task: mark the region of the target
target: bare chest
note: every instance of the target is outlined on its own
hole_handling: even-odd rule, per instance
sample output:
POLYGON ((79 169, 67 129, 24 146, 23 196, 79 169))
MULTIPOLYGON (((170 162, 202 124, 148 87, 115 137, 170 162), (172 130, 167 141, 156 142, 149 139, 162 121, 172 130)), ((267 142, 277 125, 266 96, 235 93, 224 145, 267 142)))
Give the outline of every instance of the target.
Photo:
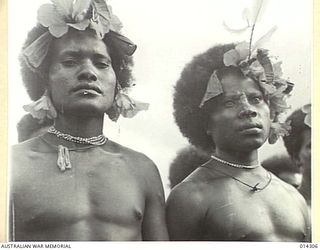
POLYGON ((60 227, 63 225, 74 225, 85 222, 89 224, 90 230, 90 222, 98 221, 103 224, 112 224, 124 226, 140 226, 144 210, 144 197, 141 182, 137 176, 130 169, 130 165, 122 159, 117 157, 92 157, 71 154, 72 169, 62 172, 56 167, 55 155, 48 155, 45 161, 42 159, 35 159, 33 165, 28 171, 21 175, 21 181, 15 185, 13 197, 14 197, 14 212, 17 226, 38 230, 45 228, 51 228, 60 227))
POLYGON ((306 233, 306 223, 301 206, 293 196, 277 185, 271 185, 268 188, 260 192, 245 191, 230 187, 227 193, 223 192, 224 195, 218 200, 211 201, 204 223, 206 229, 205 236, 211 239, 229 240, 264 241, 303 241, 306 233))

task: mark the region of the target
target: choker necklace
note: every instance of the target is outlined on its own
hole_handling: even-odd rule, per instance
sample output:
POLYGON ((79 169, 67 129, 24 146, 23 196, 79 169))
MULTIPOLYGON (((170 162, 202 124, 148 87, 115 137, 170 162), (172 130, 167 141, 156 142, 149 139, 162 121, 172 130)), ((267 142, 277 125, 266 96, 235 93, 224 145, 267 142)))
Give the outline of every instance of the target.
POLYGON ((57 130, 56 129, 54 126, 52 126, 48 129, 48 133, 54 134, 56 136, 65 140, 81 144, 89 144, 99 146, 104 145, 107 141, 109 139, 102 134, 97 136, 91 137, 86 138, 82 137, 73 136, 68 134, 63 133, 57 130))
POLYGON ((258 167, 261 166, 260 163, 256 165, 245 165, 232 163, 225 160, 219 158, 213 155, 210 156, 210 158, 215 160, 226 165, 236 168, 245 169, 253 169, 258 167))
POLYGON ((257 183, 253 186, 249 184, 244 182, 237 178, 224 172, 217 169, 206 167, 208 166, 202 166, 208 168, 208 169, 212 169, 212 170, 220 173, 233 179, 246 186, 250 188, 250 191, 254 192, 258 192, 263 190, 271 183, 272 179, 272 175, 269 170, 268 172, 267 170, 268 178, 267 184, 260 188, 257 186, 260 184, 259 182, 257 183))

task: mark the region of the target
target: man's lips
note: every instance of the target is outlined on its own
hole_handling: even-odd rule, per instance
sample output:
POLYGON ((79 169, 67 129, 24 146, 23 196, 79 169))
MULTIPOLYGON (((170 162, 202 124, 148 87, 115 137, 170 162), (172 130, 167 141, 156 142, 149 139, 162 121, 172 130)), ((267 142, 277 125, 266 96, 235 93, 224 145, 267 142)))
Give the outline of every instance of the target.
POLYGON ((262 128, 263 128, 261 124, 257 123, 249 123, 251 124, 246 124, 240 127, 239 130, 241 133, 246 134, 257 134, 261 132, 262 128))
POLYGON ((90 94, 91 93, 95 93, 102 94, 102 93, 101 89, 97 86, 96 85, 84 84, 80 84, 76 86, 77 87, 72 88, 70 92, 82 92, 86 93, 86 92, 90 94))

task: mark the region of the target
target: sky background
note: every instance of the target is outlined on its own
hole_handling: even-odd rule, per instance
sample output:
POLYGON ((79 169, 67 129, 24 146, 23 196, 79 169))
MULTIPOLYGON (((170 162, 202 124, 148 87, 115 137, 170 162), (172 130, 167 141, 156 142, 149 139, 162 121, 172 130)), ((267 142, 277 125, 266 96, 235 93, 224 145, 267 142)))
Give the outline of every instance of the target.
MULTIPOLYGON (((114 12, 124 24, 123 33, 139 46, 134 56, 135 65, 133 71, 136 85, 133 89, 131 95, 136 99, 150 103, 149 111, 139 113, 136 117, 130 119, 120 118, 116 124, 106 119, 104 130, 105 135, 123 145, 144 153, 155 162, 159 169, 166 192, 168 195, 168 169, 177 152, 188 144, 187 140, 182 136, 173 118, 172 97, 174 85, 186 63, 194 56, 205 51, 215 44, 249 40, 250 31, 240 34, 230 33, 222 26, 223 20, 234 27, 241 27, 245 25, 242 15, 243 8, 250 8, 253 0, 113 0, 108 0, 114 12)), ((275 25, 279 28, 263 47, 268 48, 271 54, 279 57, 283 62, 282 66, 284 77, 295 83, 295 88, 289 101, 292 110, 310 102, 311 94, 312 32, 312 0, 268 0, 266 4, 266 8, 260 18, 254 34, 254 42, 275 25)), ((17 143, 16 124, 25 113, 21 107, 30 102, 21 81, 18 59, 20 49, 28 31, 36 24, 37 8, 49 0, 9 0, 9 142, 13 144, 17 143)), ((281 140, 276 145, 264 145, 260 151, 260 160, 285 151, 281 140)))

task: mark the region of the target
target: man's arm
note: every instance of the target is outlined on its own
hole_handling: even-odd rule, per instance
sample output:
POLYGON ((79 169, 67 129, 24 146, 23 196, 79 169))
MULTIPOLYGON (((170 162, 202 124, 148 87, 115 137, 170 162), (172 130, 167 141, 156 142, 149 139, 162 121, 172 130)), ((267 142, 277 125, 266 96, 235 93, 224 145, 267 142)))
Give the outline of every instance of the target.
POLYGON ((156 166, 150 161, 144 174, 146 186, 145 185, 146 199, 143 221, 142 224, 142 236, 143 240, 161 240, 163 241, 168 240, 168 234, 166 225, 165 220, 165 204, 164 193, 160 175, 156 166))
POLYGON ((202 201, 202 195, 198 193, 195 189, 195 183, 186 182, 179 185, 170 193, 167 203, 166 213, 168 229, 170 240, 199 240, 203 235, 203 227, 202 222, 205 216, 205 210, 204 205, 202 201))
POLYGON ((285 185, 285 187, 288 191, 289 194, 297 201, 297 205, 299 206, 302 213, 304 217, 306 228, 305 227, 306 233, 305 242, 310 242, 312 241, 311 222, 311 215, 310 210, 307 205, 306 201, 304 198, 297 189, 292 186, 288 184, 289 185, 285 185))

